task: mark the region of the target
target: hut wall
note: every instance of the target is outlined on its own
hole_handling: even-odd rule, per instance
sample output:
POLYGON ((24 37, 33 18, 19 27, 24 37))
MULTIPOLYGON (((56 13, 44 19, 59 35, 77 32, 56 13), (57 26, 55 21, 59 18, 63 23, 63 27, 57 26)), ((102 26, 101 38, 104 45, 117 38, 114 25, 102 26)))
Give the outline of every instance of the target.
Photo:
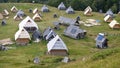
POLYGON ((29 43, 29 39, 27 38, 18 38, 16 41, 16 43, 21 45, 25 45, 29 43))
POLYGON ((114 19, 110 18, 105 22, 110 22, 114 19))
POLYGON ((67 55, 67 51, 65 50, 51 50, 49 53, 49 54, 54 55, 66 56, 67 55))

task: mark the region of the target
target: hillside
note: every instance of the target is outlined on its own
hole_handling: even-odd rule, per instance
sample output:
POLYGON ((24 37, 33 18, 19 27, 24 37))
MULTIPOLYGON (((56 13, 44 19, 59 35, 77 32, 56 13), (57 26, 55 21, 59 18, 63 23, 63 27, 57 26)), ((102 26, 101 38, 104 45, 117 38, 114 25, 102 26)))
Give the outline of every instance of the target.
MULTIPOLYGON (((93 16, 88 17, 83 15, 83 11, 76 11, 76 13, 71 15, 72 14, 66 14, 65 11, 60 11, 56 9, 58 8, 48 6, 51 11, 50 13, 41 13, 43 16, 43 20, 40 22, 36 22, 38 25, 41 31, 43 32, 45 28, 49 26, 52 27, 53 27, 53 22, 58 20, 58 18, 53 18, 53 14, 55 13, 59 15, 59 16, 63 16, 75 19, 78 16, 80 16, 82 21, 84 21, 87 19, 94 18, 92 19, 100 20, 101 26, 86 27, 82 25, 80 25, 80 28, 87 30, 87 36, 83 39, 78 40, 72 39, 63 35, 63 32, 66 27, 64 26, 60 26, 60 30, 55 30, 55 31, 63 40, 66 44, 68 48, 69 52, 69 56, 72 61, 69 63, 63 63, 59 61, 59 60, 64 57, 58 56, 54 56, 46 55, 45 53, 47 50, 47 46, 46 48, 47 42, 43 40, 39 43, 36 43, 32 42, 27 46, 17 46, 16 44, 12 45, 11 46, 11 47, 15 47, 15 49, 11 49, 6 51, 0 51, 0 68, 81 68, 119 68, 120 62, 120 42, 119 44, 120 36, 120 30, 114 30, 109 28, 108 23, 105 23, 103 20, 104 14, 96 13, 98 12, 93 12, 93 16), (95 46, 95 40, 94 40, 98 33, 99 33, 102 32, 108 33, 108 34, 107 38, 109 39, 108 45, 110 46, 106 49, 97 49, 95 46), (39 64, 35 64, 32 62, 28 62, 28 60, 30 60, 32 61, 34 57, 36 57, 37 55, 40 59, 41 63, 39 64)), ((14 42, 14 35, 18 29, 18 24, 22 21, 15 21, 13 18, 15 14, 15 13, 10 12, 10 8, 11 10, 12 6, 16 6, 18 9, 22 9, 25 13, 27 15, 31 17, 33 16, 33 14, 28 12, 28 11, 31 7, 33 9, 37 8, 40 10, 43 5, 41 4, 22 3, 1 3, 0 6, 0 12, 4 11, 3 10, 3 9, 7 9, 10 13, 9 17, 7 20, 6 18, 7 24, 6 26, 0 26, 0 39, 9 38, 11 38, 14 42)), ((119 22, 120 20, 119 15, 116 14, 115 17, 116 15, 115 19, 119 22)), ((0 22, 2 21, 1 19, 0 22)))

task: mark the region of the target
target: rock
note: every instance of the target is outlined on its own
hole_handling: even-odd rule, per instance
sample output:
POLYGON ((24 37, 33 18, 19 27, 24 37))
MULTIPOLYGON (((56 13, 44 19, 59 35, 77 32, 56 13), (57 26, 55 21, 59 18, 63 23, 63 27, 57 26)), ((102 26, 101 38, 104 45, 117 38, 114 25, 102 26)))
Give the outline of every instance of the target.
POLYGON ((64 57, 62 61, 62 62, 67 63, 70 61, 69 57, 64 57))
POLYGON ((39 57, 35 57, 33 60, 34 63, 36 64, 40 63, 39 57))

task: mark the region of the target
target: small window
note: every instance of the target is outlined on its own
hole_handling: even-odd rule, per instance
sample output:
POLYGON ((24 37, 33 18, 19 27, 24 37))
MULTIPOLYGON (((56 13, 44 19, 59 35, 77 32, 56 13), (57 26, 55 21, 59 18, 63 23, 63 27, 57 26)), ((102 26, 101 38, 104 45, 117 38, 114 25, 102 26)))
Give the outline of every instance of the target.
POLYGON ((24 29, 21 30, 24 31, 24 29))
POLYGON ((30 19, 29 21, 28 19, 28 23, 31 23, 30 19))
POLYGON ((56 40, 59 41, 60 41, 60 39, 56 40))
POLYGON ((77 30, 76 29, 72 29, 71 32, 73 34, 75 34, 77 30))

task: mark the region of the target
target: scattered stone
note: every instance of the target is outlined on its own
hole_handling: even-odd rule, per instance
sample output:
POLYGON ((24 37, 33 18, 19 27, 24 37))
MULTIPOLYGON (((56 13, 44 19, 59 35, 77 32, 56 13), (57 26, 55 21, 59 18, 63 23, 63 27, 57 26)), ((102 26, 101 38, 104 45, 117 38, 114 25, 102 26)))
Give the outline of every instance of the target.
POLYGON ((70 61, 69 57, 64 57, 62 61, 62 62, 66 63, 70 62, 70 61))
POLYGON ((33 60, 34 63, 36 64, 40 63, 39 57, 35 57, 33 60))
POLYGON ((0 46, 0 51, 4 51, 8 50, 5 46, 1 45, 0 46))
POLYGON ((59 16, 56 14, 57 13, 53 14, 53 18, 57 18, 59 16))
POLYGON ((6 25, 6 20, 2 20, 1 26, 2 24, 2 26, 6 25))
POLYGON ((29 12, 30 13, 34 12, 33 11, 30 7, 29 12))

